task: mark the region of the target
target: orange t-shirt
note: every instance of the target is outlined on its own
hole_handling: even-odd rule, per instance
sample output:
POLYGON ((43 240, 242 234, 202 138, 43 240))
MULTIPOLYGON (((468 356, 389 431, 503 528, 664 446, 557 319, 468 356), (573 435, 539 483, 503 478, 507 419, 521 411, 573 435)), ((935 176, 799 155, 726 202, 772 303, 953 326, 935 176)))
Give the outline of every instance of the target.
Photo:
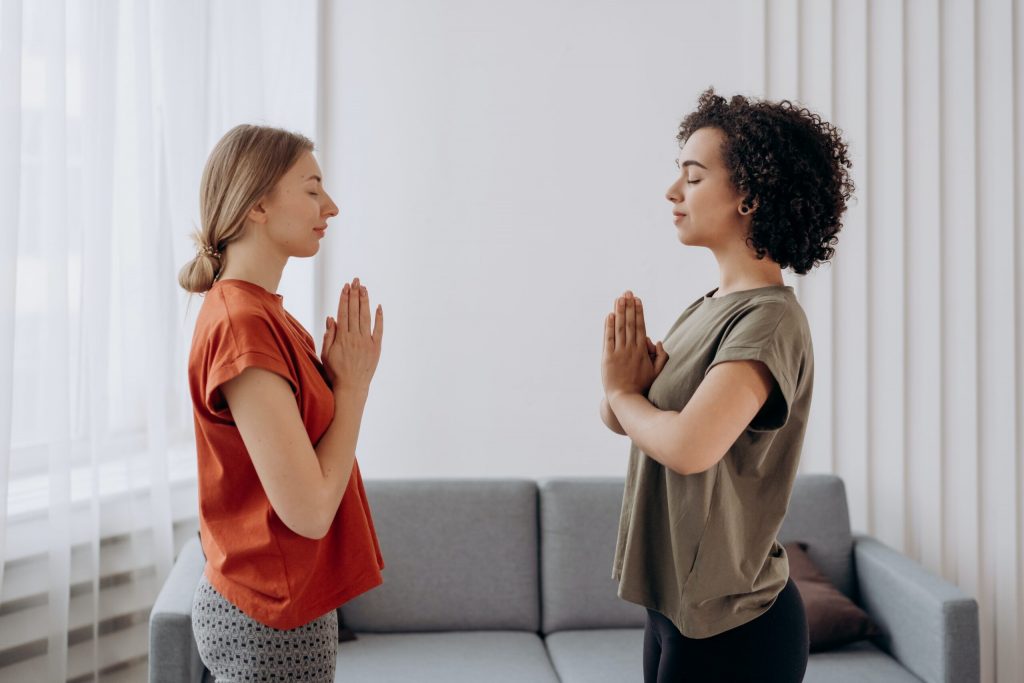
POLYGON ((315 446, 334 419, 334 398, 310 334, 283 308, 283 297, 244 280, 217 281, 205 296, 195 328, 189 362, 189 383, 193 403, 198 464, 199 518, 202 545, 207 558, 205 573, 211 584, 244 613, 267 626, 283 630, 301 626, 382 583, 383 562, 357 461, 329 532, 320 540, 311 540, 290 530, 273 510, 219 387, 251 366, 277 373, 290 384, 311 443, 315 446))

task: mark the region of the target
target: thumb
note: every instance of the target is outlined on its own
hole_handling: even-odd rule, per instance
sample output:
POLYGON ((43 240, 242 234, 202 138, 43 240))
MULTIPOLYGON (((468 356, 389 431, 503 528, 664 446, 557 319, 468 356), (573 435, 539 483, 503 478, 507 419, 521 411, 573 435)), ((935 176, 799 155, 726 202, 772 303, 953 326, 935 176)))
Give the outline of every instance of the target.
POLYGON ((656 355, 656 346, 652 341, 649 336, 646 339, 646 343, 648 354, 652 356, 656 355))
POLYGON ((660 373, 668 361, 669 357, 662 344, 663 343, 659 341, 656 346, 656 350, 655 369, 656 373, 660 373))

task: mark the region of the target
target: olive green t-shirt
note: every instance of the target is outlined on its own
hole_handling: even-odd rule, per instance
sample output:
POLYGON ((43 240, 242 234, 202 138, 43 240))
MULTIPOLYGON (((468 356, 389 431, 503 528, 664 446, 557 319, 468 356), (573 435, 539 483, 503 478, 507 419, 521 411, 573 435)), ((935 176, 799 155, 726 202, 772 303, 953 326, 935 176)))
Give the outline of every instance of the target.
POLYGON ((663 342, 670 359, 649 390, 648 399, 660 410, 682 411, 710 368, 721 361, 748 359, 763 361, 776 381, 768 401, 718 463, 702 473, 679 475, 631 445, 612 576, 618 583, 618 597, 662 613, 688 638, 708 638, 748 622, 769 610, 789 578, 788 558, 777 538, 790 498, 804 438, 813 384, 813 353, 808 322, 791 286, 777 285, 713 296, 716 288, 686 308, 670 329, 663 342))

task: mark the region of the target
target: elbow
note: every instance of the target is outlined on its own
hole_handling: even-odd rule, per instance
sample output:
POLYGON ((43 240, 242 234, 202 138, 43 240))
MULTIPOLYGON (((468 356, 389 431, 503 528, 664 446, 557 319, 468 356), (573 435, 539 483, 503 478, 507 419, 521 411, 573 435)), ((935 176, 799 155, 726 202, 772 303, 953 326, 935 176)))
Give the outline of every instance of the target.
POLYGON ((667 468, 680 475, 687 476, 701 473, 710 469, 710 466, 705 466, 699 457, 695 457, 695 454, 691 450, 684 448, 667 449, 661 461, 667 468))
POLYGON ((709 470, 716 466, 720 460, 724 457, 724 453, 718 455, 714 457, 687 449, 678 449, 671 454, 670 464, 665 465, 676 472, 684 476, 700 474, 709 470))
POLYGON ((282 522, 293 532, 298 535, 311 540, 321 540, 327 533, 329 527, 318 520, 294 519, 289 519, 281 517, 282 522))
POLYGON ((326 507, 316 504, 311 498, 308 502, 313 504, 294 508, 287 511, 282 510, 279 516, 283 524, 296 534, 311 540, 321 540, 327 535, 333 521, 333 515, 329 517, 324 513, 326 507))
POLYGON ((623 427, 619 424, 617 419, 615 418, 607 404, 606 400, 602 399, 602 401, 599 414, 602 421, 608 429, 614 433, 625 436, 627 435, 623 427))
POLYGON ((306 538, 312 540, 322 540, 327 534, 331 528, 330 520, 317 520, 314 525, 307 529, 307 533, 301 534, 306 538))

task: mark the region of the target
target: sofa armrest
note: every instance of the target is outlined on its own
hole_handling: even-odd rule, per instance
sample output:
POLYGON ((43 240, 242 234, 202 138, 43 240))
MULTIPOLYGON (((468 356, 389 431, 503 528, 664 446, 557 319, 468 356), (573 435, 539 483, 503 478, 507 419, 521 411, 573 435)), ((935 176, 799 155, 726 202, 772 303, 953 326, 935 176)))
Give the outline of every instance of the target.
POLYGON ((192 631, 191 612, 193 597, 205 566, 206 561, 198 538, 191 538, 183 547, 156 599, 149 619, 149 683, 200 683, 203 677, 204 669, 192 631))
POLYGON ((930 572, 914 561, 870 536, 854 534, 854 557, 857 581, 862 606, 884 633, 876 641, 909 670, 929 683, 977 683, 980 679, 979 619, 977 602, 954 585, 930 572))

